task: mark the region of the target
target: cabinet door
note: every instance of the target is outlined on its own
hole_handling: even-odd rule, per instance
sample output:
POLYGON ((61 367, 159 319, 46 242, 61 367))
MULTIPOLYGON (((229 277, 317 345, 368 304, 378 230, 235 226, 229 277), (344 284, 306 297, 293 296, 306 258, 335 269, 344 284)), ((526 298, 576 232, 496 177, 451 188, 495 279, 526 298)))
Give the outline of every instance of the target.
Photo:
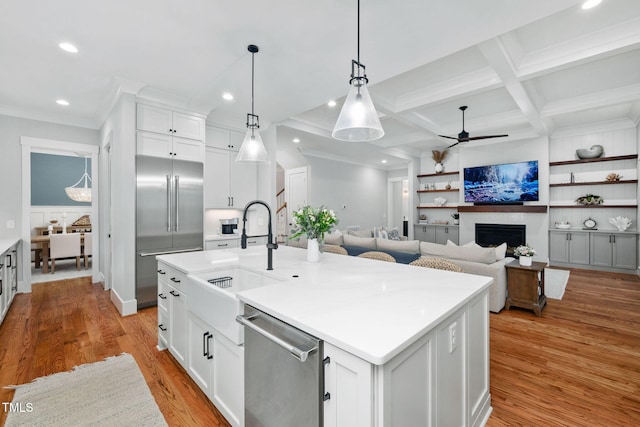
POLYGON ((240 244, 239 239, 227 239, 223 240, 219 240, 209 241, 205 242, 205 249, 208 250, 224 249, 237 248, 240 244))
POLYGON ((165 135, 157 133, 137 131, 137 140, 136 153, 142 155, 167 158, 171 158, 173 150, 172 144, 173 144, 172 137, 169 135, 165 135))
POLYGON ((184 113, 174 112, 173 115, 173 123, 172 127, 174 136, 182 138, 186 138, 201 141, 205 141, 205 119, 200 117, 184 113))
POLYGON ((168 135, 172 135, 173 126, 172 125, 173 119, 172 115, 173 113, 169 110, 142 104, 137 104, 137 129, 147 131, 168 135))
POLYGON ((206 126, 206 138, 205 143, 207 147, 226 149, 230 149, 230 131, 227 130, 209 126, 206 126))
POLYGON ((613 234, 613 267, 619 268, 636 269, 637 265, 637 236, 634 234, 613 234))
POLYGON ((590 241, 590 264, 594 266, 610 267, 612 264, 612 237, 610 234, 596 233, 592 233, 590 241))
POLYGON ((173 146, 172 150, 173 154, 173 158, 180 160, 190 161, 202 163, 204 162, 204 144, 200 141, 189 139, 174 137, 173 140, 173 146))
POLYGON ((236 162, 237 151, 230 151, 229 156, 231 176, 230 179, 230 184, 231 206, 242 209, 250 202, 257 199, 257 164, 252 162, 236 162))
POLYGON ((205 208, 218 208, 230 206, 230 184, 229 155, 227 150, 221 150, 207 147, 205 161, 205 181, 204 185, 205 197, 205 208))
POLYGON ((415 240, 426 241, 427 234, 426 231, 426 226, 422 225, 415 225, 414 228, 414 238, 415 240))
POLYGON ((214 344, 213 335, 213 329, 193 313, 188 312, 188 354, 187 371, 191 377, 206 394, 209 395, 212 375, 214 344))
POLYGON ((590 250, 589 247, 590 238, 588 233, 580 233, 572 232, 567 234, 569 234, 569 238, 568 242, 569 246, 569 263, 588 265, 590 260, 589 257, 590 250))
POLYGON ((367 427, 373 425, 372 415, 373 411, 374 390, 373 385, 373 367, 367 362, 355 356, 324 342, 324 355, 330 359, 329 363, 325 365, 325 391, 330 394, 330 398, 324 402, 324 427, 367 427))
POLYGON ((440 244, 446 244, 448 239, 454 243, 458 244, 458 229, 455 227, 433 227, 435 232, 435 243, 440 244))
POLYGON ((180 364, 186 369, 186 362, 188 343, 187 326, 187 314, 185 294, 177 290, 169 285, 169 297, 170 301, 169 318, 169 349, 171 353, 180 364))
POLYGON ((569 234, 566 232, 549 232, 550 260, 555 262, 568 263, 569 261, 569 234))
POLYGON ((211 393, 210 398, 231 424, 235 426, 239 426, 244 425, 244 346, 238 346, 223 336, 216 332, 214 338, 213 372, 211 393))

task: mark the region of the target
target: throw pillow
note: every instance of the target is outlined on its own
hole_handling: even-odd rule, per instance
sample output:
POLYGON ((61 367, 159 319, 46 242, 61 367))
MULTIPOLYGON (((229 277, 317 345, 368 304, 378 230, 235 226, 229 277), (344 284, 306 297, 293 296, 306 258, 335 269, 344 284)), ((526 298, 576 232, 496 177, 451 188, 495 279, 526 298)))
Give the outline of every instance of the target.
POLYGON ((342 245, 343 243, 343 233, 339 230, 335 230, 331 233, 327 234, 325 234, 324 242, 328 244, 338 245, 342 245))
POLYGON ((372 237, 359 237, 348 234, 343 236, 344 241, 344 245, 349 246, 357 246, 366 248, 371 249, 377 249, 376 239, 372 237))
POLYGON ((419 253, 419 240, 396 241, 388 239, 377 238, 376 241, 378 250, 387 251, 393 251, 409 253, 414 254, 419 253))
MULTIPOLYGON (((495 247, 496 255, 496 261, 503 260, 506 256, 507 245, 505 241, 504 243, 500 245, 495 247)), ((461 246, 463 247, 467 247, 482 248, 482 246, 478 245, 475 241, 471 241, 461 246)), ((447 239, 447 246, 458 246, 453 242, 447 239)))
POLYGON ((401 240, 400 238, 400 234, 397 227, 395 227, 392 229, 387 231, 388 235, 388 239, 393 240, 401 240))
POLYGON ((347 234, 358 237, 371 238, 373 237, 373 231, 370 229, 367 229, 363 230, 349 230, 347 234))

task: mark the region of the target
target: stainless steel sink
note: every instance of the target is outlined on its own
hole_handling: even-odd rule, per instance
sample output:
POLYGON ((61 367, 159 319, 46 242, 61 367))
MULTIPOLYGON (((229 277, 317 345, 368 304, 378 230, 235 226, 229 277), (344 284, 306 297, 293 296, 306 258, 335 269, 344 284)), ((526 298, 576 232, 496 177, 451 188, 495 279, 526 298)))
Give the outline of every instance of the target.
POLYGON ((235 294, 242 291, 276 283, 285 280, 272 274, 238 265, 234 265, 210 270, 204 273, 189 275, 187 295, 189 299, 188 304, 190 310, 204 321, 238 345, 244 343, 244 328, 235 321, 236 316, 243 313, 244 304, 239 301, 235 294))

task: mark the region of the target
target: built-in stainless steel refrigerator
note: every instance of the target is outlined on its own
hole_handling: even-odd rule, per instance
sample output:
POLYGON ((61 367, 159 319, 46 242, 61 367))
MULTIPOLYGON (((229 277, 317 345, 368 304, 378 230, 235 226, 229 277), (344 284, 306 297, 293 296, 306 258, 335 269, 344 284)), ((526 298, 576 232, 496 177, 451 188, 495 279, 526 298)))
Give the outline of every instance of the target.
POLYGON ((136 156, 137 185, 136 196, 136 296, 138 308, 157 305, 157 255, 202 250, 203 246, 203 165, 200 163, 143 156, 136 156))

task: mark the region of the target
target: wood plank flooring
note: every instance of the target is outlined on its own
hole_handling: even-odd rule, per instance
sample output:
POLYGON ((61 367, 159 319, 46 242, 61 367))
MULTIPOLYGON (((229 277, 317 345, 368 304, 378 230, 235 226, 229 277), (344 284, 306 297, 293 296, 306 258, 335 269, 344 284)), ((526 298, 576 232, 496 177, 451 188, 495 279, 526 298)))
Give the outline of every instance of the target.
MULTIPOLYGON (((572 269, 570 279, 562 301, 550 300, 539 318, 528 310, 514 309, 490 315, 491 337, 491 390, 493 411, 487 426, 640 426, 640 280, 634 276, 572 269)), ((10 402, 14 392, 1 387, 28 382, 37 377, 71 369, 75 365, 92 362, 125 352, 134 356, 169 426, 228 426, 227 422, 167 351, 157 352, 157 312, 155 308, 144 309, 134 316, 120 317, 110 301, 109 292, 83 278, 35 285, 31 294, 18 294, 0 330, 0 402, 10 402)), ((0 425, 4 425, 6 413, 0 409, 0 425)))

